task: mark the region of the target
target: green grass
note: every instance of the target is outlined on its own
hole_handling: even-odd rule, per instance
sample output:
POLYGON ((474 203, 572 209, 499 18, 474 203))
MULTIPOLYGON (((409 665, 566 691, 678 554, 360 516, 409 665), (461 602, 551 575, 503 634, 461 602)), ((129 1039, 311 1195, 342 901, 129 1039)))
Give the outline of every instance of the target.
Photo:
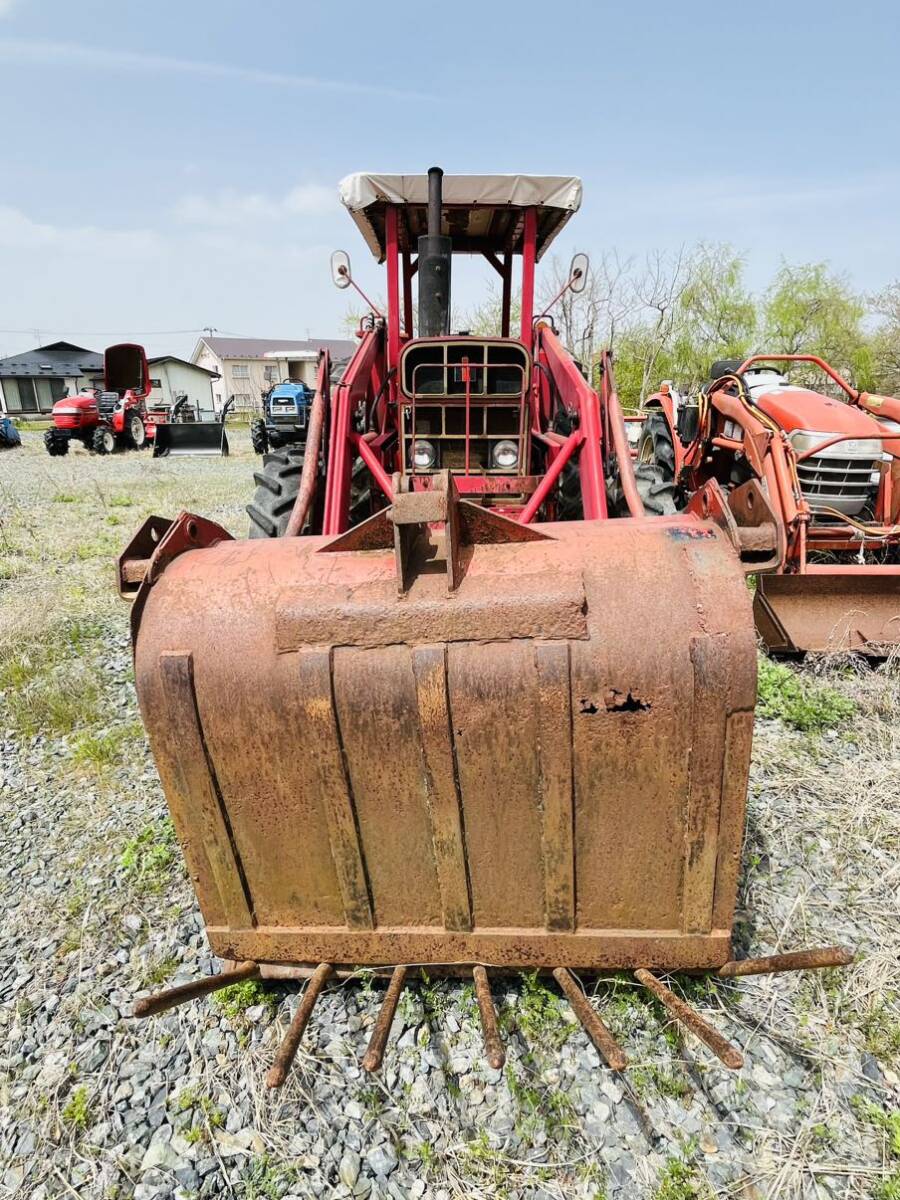
POLYGON ((272 1012, 277 1006, 277 998, 256 980, 247 980, 224 987, 211 996, 213 1002, 227 1018, 233 1020, 241 1015, 249 1008, 264 1003, 272 1012))
POLYGON ((810 680, 784 664, 760 656, 759 665, 757 715, 766 718, 778 718, 790 727, 805 732, 816 732, 836 725, 852 717, 856 710, 855 704, 829 686, 810 680))
POLYGON ((143 739, 143 728, 139 722, 132 722, 100 733, 83 733, 77 736, 72 749, 73 760, 76 764, 99 771, 118 765, 125 761, 135 752, 143 739))
POLYGON ((125 844, 120 859, 121 865, 141 891, 151 894, 161 892, 169 881, 171 870, 176 861, 177 839, 170 819, 166 817, 145 826, 143 830, 125 844))
POLYGON ((91 1108, 87 1086, 79 1085, 71 1094, 63 1110, 62 1115, 64 1122, 79 1130, 85 1129, 90 1122, 91 1108))
POLYGON ((686 1158, 670 1156, 666 1161, 653 1194, 653 1200, 694 1200, 700 1198, 712 1200, 712 1194, 707 1183, 699 1173, 695 1165, 686 1158))
POLYGON ((564 1003, 560 996, 549 989, 536 972, 521 974, 522 989, 513 1018, 508 1012, 504 1014, 504 1023, 509 1024, 511 1018, 531 1044, 533 1050, 541 1052, 556 1052, 568 1039, 576 1027, 563 1017, 564 1003))

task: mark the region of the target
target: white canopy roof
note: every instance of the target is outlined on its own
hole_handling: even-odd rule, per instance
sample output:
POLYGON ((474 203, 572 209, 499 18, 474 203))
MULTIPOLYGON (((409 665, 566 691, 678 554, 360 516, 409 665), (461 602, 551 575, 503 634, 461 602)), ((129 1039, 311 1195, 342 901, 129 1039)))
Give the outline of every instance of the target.
MULTIPOLYGON (((578 177, 513 175, 444 175, 443 180, 443 232, 453 238, 454 250, 467 253, 521 251, 522 211, 529 206, 538 209, 538 258, 581 203, 582 185, 578 177)), ((358 173, 345 177, 340 184, 340 196, 376 257, 382 262, 385 254, 384 216, 387 205, 401 206, 400 247, 415 252, 418 235, 426 233, 427 174, 401 175, 358 173)))

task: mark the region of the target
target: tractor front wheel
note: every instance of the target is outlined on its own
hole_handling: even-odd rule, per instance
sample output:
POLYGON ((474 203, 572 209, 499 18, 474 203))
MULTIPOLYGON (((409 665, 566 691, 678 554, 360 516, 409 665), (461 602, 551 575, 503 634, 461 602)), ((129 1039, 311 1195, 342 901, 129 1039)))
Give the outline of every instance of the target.
POLYGON ((249 538, 258 538, 283 536, 298 493, 304 454, 286 450, 265 455, 261 472, 253 473, 257 486, 253 499, 246 510, 250 518, 249 538))
POLYGON ((129 418, 128 429, 128 440, 133 448, 139 450, 144 448, 147 442, 146 429, 143 421, 138 412, 133 412, 129 418))
MULTIPOLYGON (((652 411, 643 424, 634 469, 637 489, 647 515, 655 516, 675 514, 679 509, 675 479, 675 455, 671 432, 664 414, 652 411)), ((628 517, 630 513, 625 499, 620 479, 616 478, 610 490, 610 507, 614 515, 628 517)))
POLYGON ((116 447, 116 440, 115 435, 111 428, 107 426, 99 426, 94 432, 91 444, 93 452, 104 455, 112 453, 116 447))
POLYGON ((67 454, 69 449, 69 437, 56 428, 50 428, 44 434, 44 442, 46 450, 50 456, 63 456, 67 454))
POLYGON ((268 437, 264 420, 260 418, 254 418, 250 424, 250 435, 252 447, 255 453, 262 455, 266 454, 269 448, 268 437))

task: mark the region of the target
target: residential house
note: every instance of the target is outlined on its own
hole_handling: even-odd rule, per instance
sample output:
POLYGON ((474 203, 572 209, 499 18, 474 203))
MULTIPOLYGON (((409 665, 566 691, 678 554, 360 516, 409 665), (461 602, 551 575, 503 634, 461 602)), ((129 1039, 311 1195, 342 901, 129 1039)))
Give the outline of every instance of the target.
POLYGON ((213 399, 217 412, 229 396, 235 396, 234 411, 252 411, 259 408, 263 397, 275 383, 291 379, 314 387, 319 349, 328 349, 333 363, 348 361, 357 347, 354 341, 329 338, 298 340, 242 338, 210 336, 200 339, 192 356, 193 363, 217 374, 220 378, 213 383, 213 399))
POLYGON ((90 378, 103 371, 103 355, 62 340, 19 354, 0 359, 0 412, 12 416, 49 414, 55 401, 67 394, 72 395, 88 384, 90 378))
MULTIPOLYGON (((179 395, 186 394, 193 409, 199 414, 210 414, 214 407, 213 398, 213 386, 219 377, 217 372, 172 355, 164 355, 148 358, 151 388, 148 398, 148 408, 163 404, 170 406, 179 395)), ((95 382, 102 387, 103 380, 102 363, 95 382)))

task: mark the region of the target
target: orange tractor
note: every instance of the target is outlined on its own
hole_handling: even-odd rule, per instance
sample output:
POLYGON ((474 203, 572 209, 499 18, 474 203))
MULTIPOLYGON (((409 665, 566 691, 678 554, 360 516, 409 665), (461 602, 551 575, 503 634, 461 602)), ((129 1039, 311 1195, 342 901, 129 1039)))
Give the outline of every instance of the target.
MULTIPOLYGON (((364 965, 391 976, 363 1066, 378 1069, 400 993, 415 970, 452 972, 473 978, 491 1065, 504 1063, 488 970, 549 969, 608 1064, 621 1070, 627 1059, 570 971, 625 968, 732 1067, 742 1056, 655 974, 684 969, 728 976, 848 962, 840 947, 733 962, 731 942, 756 691, 756 649, 750 600, 733 530, 698 512, 646 516, 607 356, 600 391, 593 391, 553 330, 552 311, 534 313, 535 264, 580 205, 581 181, 559 177, 449 176, 434 168, 426 176, 353 175, 341 184, 341 196, 374 256, 386 266, 387 314, 370 307, 354 355, 333 391, 323 355, 303 455, 271 454, 258 478, 254 539, 238 540, 202 516, 150 517, 119 560, 120 589, 131 605, 136 684, 145 725, 214 951, 227 963, 222 973, 141 999, 135 1013, 146 1016, 246 977, 310 979, 269 1075, 270 1086, 282 1084, 323 985, 364 965), (502 280, 502 312, 496 337, 450 331, 451 269, 458 253, 481 257, 502 280), (511 304, 516 263, 522 315, 513 330, 511 304), (609 495, 631 515, 613 520, 609 495)), ((332 272, 339 287, 355 286, 346 254, 335 255, 332 272)), ((565 288, 582 289, 589 264, 577 255, 565 288)))
POLYGON ((758 572, 754 609, 757 628, 768 649, 775 652, 854 650, 877 655, 900 641, 900 400, 855 390, 830 365, 812 355, 754 355, 744 361, 724 361, 714 364, 711 381, 693 398, 683 398, 668 384, 645 403, 645 418, 638 444, 637 469, 647 464, 673 490, 680 506, 731 526, 747 571, 758 572), (813 363, 828 379, 841 400, 790 383, 777 367, 813 363), (711 501, 707 489, 712 480, 722 489, 711 501))

